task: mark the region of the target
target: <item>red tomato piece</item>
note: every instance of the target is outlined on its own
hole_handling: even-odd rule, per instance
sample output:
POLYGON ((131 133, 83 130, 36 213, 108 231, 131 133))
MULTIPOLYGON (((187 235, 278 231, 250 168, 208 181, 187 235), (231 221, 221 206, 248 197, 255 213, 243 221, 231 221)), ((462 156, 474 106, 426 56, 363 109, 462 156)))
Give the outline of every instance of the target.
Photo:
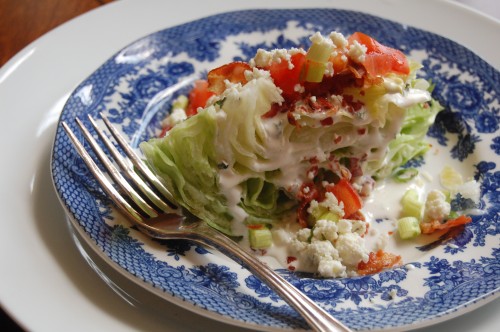
POLYGON ((292 55, 290 61, 293 66, 292 70, 289 67, 289 62, 284 60, 280 62, 274 62, 270 65, 269 70, 272 78, 273 78, 275 85, 279 87, 283 92, 283 96, 286 100, 299 98, 301 92, 295 91, 295 86, 301 83, 301 76, 302 70, 306 61, 306 56, 301 53, 297 53, 292 55))
POLYGON ((398 73, 407 75, 410 71, 408 61, 405 55, 400 51, 381 44, 371 37, 360 32, 356 32, 350 36, 348 40, 351 45, 355 40, 367 48, 365 59, 363 64, 369 75, 374 76, 384 75, 390 72, 398 73))
POLYGON ((384 269, 392 267, 401 264, 401 256, 385 252, 382 250, 378 250, 380 251, 370 253, 368 262, 360 262, 358 265, 358 274, 363 275, 367 275, 377 273, 384 269))
POLYGON ((358 41, 362 45, 366 46, 367 50, 367 54, 374 53, 381 53, 381 47, 385 48, 386 46, 383 45, 378 42, 373 38, 363 33, 359 32, 354 32, 348 39, 349 44, 352 44, 354 40, 358 41))
POLYGON ((472 220, 472 218, 468 216, 462 215, 454 219, 450 219, 443 223, 437 220, 432 221, 427 223, 422 223, 421 226, 421 230, 423 234, 429 234, 439 230, 444 230, 463 225, 470 223, 472 220))
POLYGON ((329 192, 333 193, 338 200, 344 204, 344 211, 346 218, 352 215, 359 210, 362 206, 362 200, 357 192, 352 186, 347 179, 343 178, 339 182, 332 186, 329 186, 325 189, 329 192))
POLYGON ((186 111, 186 115, 189 117, 196 114, 199 107, 205 107, 206 103, 210 97, 215 94, 207 89, 209 85, 207 81, 203 80, 199 80, 194 83, 194 88, 190 91, 188 99, 189 99, 188 105, 186 111))
POLYGON ((363 64, 367 72, 372 76, 383 75, 391 71, 392 69, 392 59, 385 54, 372 53, 365 56, 365 60, 363 64))
POLYGON ((245 84, 247 81, 244 74, 245 70, 251 70, 251 67, 247 63, 243 62, 232 62, 214 69, 209 72, 207 77, 209 86, 208 89, 216 94, 222 93, 225 89, 225 84, 224 82, 226 79, 233 83, 238 83, 245 84))

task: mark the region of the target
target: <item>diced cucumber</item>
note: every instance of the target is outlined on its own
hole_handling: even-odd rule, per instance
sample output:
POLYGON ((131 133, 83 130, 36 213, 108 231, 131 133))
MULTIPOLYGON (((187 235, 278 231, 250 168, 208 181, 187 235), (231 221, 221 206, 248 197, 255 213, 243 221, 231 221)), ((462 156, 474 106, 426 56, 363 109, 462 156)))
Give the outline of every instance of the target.
POLYGON ((326 63, 329 59, 333 50, 333 45, 325 43, 313 43, 309 49, 306 56, 307 59, 313 61, 320 63, 326 63))
POLYGON ((418 219, 414 217, 403 217, 405 218, 400 218, 397 223, 398 232, 400 237, 403 239, 410 239, 415 237, 421 234, 420 224, 418 219))
POLYGON ((401 201, 402 205, 402 211, 401 213, 402 217, 413 217, 419 219, 421 218, 423 209, 423 203, 419 199, 418 192, 413 189, 409 189, 404 194, 401 201))
POLYGON ((322 81, 325 73, 326 67, 326 63, 324 62, 318 62, 310 60, 309 60, 306 67, 307 69, 305 80, 306 82, 310 82, 317 83, 322 81))
POLYGON ((310 226, 314 226, 315 223, 319 220, 328 220, 336 222, 340 219, 340 217, 337 213, 330 211, 327 207, 319 205, 318 205, 311 209, 310 217, 311 216, 312 217, 310 221, 310 226))
POLYGON ((329 211, 328 208, 324 207, 324 206, 317 205, 315 206, 309 210, 307 211, 310 211, 310 215, 313 217, 314 221, 315 221, 319 220, 321 216, 329 211))
POLYGON ((249 229, 249 236, 250 246, 255 249, 264 249, 270 247, 272 243, 272 234, 271 232, 268 228, 264 227, 263 228, 255 229, 249 229))
POLYGON ((317 220, 327 220, 336 222, 339 221, 340 218, 338 214, 334 213, 335 212, 328 211, 320 216, 317 220))
POLYGON ((310 38, 312 43, 306 55, 307 62, 305 74, 303 78, 306 82, 310 82, 317 83, 322 81, 325 73, 328 61, 335 47, 331 40, 322 37, 320 33, 317 33, 310 38))

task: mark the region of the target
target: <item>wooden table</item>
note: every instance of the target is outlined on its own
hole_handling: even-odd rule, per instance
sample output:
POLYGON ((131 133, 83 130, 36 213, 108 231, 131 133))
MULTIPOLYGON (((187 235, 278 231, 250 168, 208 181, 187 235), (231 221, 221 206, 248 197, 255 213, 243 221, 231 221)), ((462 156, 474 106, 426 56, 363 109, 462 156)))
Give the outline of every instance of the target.
POLYGON ((114 0, 0 0, 0 67, 27 45, 49 31, 72 18, 113 1, 114 0))

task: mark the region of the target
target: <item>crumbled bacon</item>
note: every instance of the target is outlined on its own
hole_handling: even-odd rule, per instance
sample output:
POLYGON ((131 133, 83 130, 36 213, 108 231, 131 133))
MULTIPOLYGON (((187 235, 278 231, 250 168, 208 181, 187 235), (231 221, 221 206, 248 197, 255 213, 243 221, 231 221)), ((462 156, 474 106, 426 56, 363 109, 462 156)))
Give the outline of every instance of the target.
POLYGON ((384 269, 399 265, 401 264, 401 256, 385 252, 382 250, 378 250, 380 251, 370 253, 368 262, 360 262, 358 265, 358 274, 363 275, 378 273, 384 269))
POLYGON ((318 188, 312 181, 307 183, 303 183, 297 195, 297 198, 299 202, 299 206, 297 210, 297 215, 299 224, 303 227, 308 227, 308 215, 307 210, 312 200, 317 200, 324 196, 324 191, 322 188, 318 188))
POLYGON ((271 105, 271 109, 269 111, 262 115, 262 118, 271 118, 275 116, 280 113, 288 112, 291 108, 292 107, 290 102, 284 102, 280 104, 278 103, 274 103, 271 105))
POLYGON ((440 220, 434 220, 430 222, 423 223, 419 226, 421 226, 421 230, 423 234, 429 234, 439 230, 446 230, 455 227, 467 224, 472 222, 472 217, 464 215, 460 215, 458 218, 446 220, 443 224, 440 220))
POLYGON ((318 158, 315 156, 311 158, 310 157, 309 162, 312 164, 318 164, 319 162, 318 158))
POLYGON ((342 104, 343 107, 347 109, 350 113, 354 113, 362 109, 364 105, 364 103, 360 101, 356 101, 352 95, 343 95, 342 104))
POLYGON ((313 182, 311 181, 312 182, 303 183, 297 195, 298 200, 302 201, 306 201, 308 203, 314 199, 317 199, 320 195, 319 196, 320 193, 313 182))
POLYGON ((308 104, 312 112, 321 111, 328 111, 334 109, 333 105, 324 97, 318 97, 312 98, 314 97, 309 97, 307 100, 308 104))
POLYGON ((262 115, 262 118, 272 118, 277 115, 280 111, 280 105, 276 103, 274 103, 271 105, 271 109, 269 111, 262 115))
POLYGON ((350 173, 352 177, 358 177, 364 174, 363 173, 361 166, 361 162, 360 158, 350 157, 348 158, 343 158, 343 165, 346 166, 350 173))
POLYGON ((362 79, 366 72, 363 67, 356 67, 352 65, 348 65, 347 68, 353 75, 356 79, 362 79))
MULTIPOLYGON (((299 127, 296 115, 300 114, 300 112, 328 112, 334 114, 337 110, 338 106, 330 101, 329 97, 333 95, 342 96, 342 107, 346 108, 349 112, 354 113, 362 109, 364 105, 361 101, 354 100, 353 95, 343 95, 345 89, 353 86, 358 87, 369 86, 372 79, 367 77, 365 68, 359 65, 350 63, 344 70, 336 73, 332 76, 325 76, 321 82, 317 83, 305 82, 301 82, 304 88, 300 93, 296 93, 291 96, 285 96, 285 101, 280 104, 275 103, 270 107, 272 108, 261 117, 266 118, 271 118, 283 112, 287 112, 287 117, 288 121, 291 125, 299 127)), ((326 118, 321 121, 322 126, 327 126, 333 124, 333 118, 326 118)), ((238 70, 238 66, 234 65, 238 70)), ((361 94, 364 95, 364 90, 361 94)))
POLYGON ((294 126, 299 127, 299 126, 295 117, 295 114, 290 112, 287 113, 287 117, 289 124, 290 124, 294 126))
POLYGON ((243 62, 232 62, 213 69, 208 73, 207 78, 209 86, 209 90, 217 94, 221 94, 225 89, 225 81, 228 80, 233 83, 238 83, 245 84, 247 81, 245 77, 244 72, 252 69, 247 63, 243 62))
POLYGON ((333 124, 333 118, 331 117, 327 117, 329 118, 322 119, 320 122, 322 126, 329 126, 333 124))

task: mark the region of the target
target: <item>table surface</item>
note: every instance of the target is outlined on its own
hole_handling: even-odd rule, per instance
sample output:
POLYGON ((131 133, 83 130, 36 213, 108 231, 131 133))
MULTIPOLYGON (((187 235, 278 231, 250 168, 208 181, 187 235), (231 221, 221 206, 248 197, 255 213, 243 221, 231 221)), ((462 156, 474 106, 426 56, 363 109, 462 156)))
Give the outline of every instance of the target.
MULTIPOLYGON (((4 0, 0 0, 0 67, 25 47, 46 33, 75 17, 116 0, 4 0)), ((480 11, 500 20, 500 3, 495 0, 456 0, 456 1, 480 11)), ((14 331, 21 330, 4 312, 0 310, 0 326, 2 330, 14 331)))
POLYGON ((9 59, 30 43, 49 31, 69 20, 79 15, 113 1, 114 0, 5 0, 0 0, 0 67, 6 63, 9 59))

